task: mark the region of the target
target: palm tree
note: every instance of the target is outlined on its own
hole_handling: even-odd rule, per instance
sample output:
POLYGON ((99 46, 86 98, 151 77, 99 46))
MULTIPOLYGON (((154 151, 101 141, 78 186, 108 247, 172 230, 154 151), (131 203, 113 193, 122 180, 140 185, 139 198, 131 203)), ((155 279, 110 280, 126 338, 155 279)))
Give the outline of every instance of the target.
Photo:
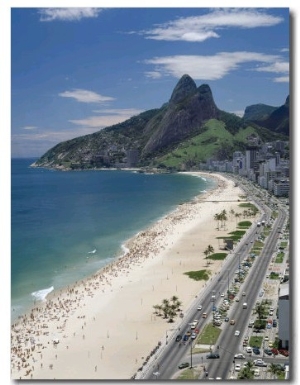
POLYGON ((271 364, 268 369, 267 371, 271 373, 273 375, 274 379, 277 379, 277 376, 279 372, 278 366, 276 364, 272 363, 271 364))
POLYGON ((219 231, 219 221, 221 220, 220 215, 221 214, 216 213, 214 216, 214 220, 218 221, 217 222, 217 228, 219 231))
POLYGON ((223 210, 222 211, 220 215, 222 223, 223 221, 222 228, 223 226, 225 230, 226 225, 225 227, 225 224, 228 219, 226 210, 225 209, 223 210))
POLYGON ((209 255, 214 253, 214 249, 212 245, 208 245, 207 250, 209 254, 209 255))

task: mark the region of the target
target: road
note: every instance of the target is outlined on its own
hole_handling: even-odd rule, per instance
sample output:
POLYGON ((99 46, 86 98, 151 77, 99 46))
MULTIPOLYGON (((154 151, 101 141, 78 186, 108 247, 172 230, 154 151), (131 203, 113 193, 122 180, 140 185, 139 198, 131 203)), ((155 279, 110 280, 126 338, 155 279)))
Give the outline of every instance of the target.
MULTIPOLYGON (((227 378, 232 367, 234 355, 241 351, 242 339, 250 317, 263 283, 269 264, 276 249, 279 233, 282 229, 286 219, 287 213, 279 207, 278 212, 278 216, 273 225, 270 234, 266 240, 261 254, 252 265, 240 290, 246 292, 245 300, 241 298, 240 302, 235 302, 230 308, 228 317, 236 319, 236 324, 233 326, 228 323, 223 323, 221 334, 215 346, 220 348, 214 350, 220 353, 220 359, 206 360, 206 354, 194 355, 191 352, 191 339, 185 346, 175 342, 175 338, 169 340, 160 356, 148 369, 142 376, 143 379, 171 379, 178 370, 178 365, 182 362, 189 362, 191 366, 196 363, 203 362, 208 373, 208 377, 213 378, 219 377, 223 379, 227 378), (240 331, 240 337, 233 336, 236 330, 240 331), (243 309, 243 301, 248 303, 247 309, 243 309)), ((233 254, 228 257, 220 273, 214 277, 210 284, 197 300, 197 304, 201 304, 203 308, 201 312, 197 311, 196 302, 195 305, 184 318, 179 331, 181 335, 190 328, 189 324, 195 319, 199 319, 198 328, 201 330, 209 320, 212 312, 212 307, 214 304, 211 300, 211 293, 216 294, 216 305, 221 302, 222 298, 218 294, 222 292, 226 293, 240 263, 248 256, 254 242, 257 238, 261 229, 253 227, 247 234, 236 248, 233 254), (201 318, 202 311, 208 314, 207 319, 201 318)), ((262 200, 253 195, 252 200, 259 206, 263 213, 260 220, 269 221, 271 213, 270 208, 262 203, 262 200)))

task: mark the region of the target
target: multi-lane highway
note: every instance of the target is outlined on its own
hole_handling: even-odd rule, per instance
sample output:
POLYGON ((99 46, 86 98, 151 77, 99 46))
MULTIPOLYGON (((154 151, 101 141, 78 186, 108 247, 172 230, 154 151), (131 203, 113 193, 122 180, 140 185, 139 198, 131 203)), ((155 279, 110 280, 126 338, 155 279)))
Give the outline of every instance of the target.
MULTIPOLYGON (((272 226, 271 232, 265 241, 263 249, 260 256, 255 261, 250 269, 240 290, 246 292, 245 300, 241 298, 240 302, 236 302, 230 306, 229 317, 234 318, 236 322, 234 326, 228 323, 224 323, 222 327, 222 331, 215 346, 215 351, 219 353, 220 359, 207 360, 205 355, 200 355, 201 363, 204 360, 205 367, 210 378, 220 378, 224 379, 228 378, 235 354, 241 351, 242 337, 244 332, 248 325, 248 321, 251 315, 264 280, 268 266, 276 249, 279 233, 282 230, 287 217, 286 211, 278 207, 278 215, 272 226), (234 336, 236 330, 240 330, 240 336, 234 336), (247 302, 247 309, 243 309, 243 302, 247 302)), ((254 241, 258 238, 261 228, 253 226, 247 233, 231 255, 229 255, 220 272, 199 296, 193 307, 186 315, 182 321, 178 333, 182 334, 190 329, 190 323, 195 319, 199 320, 197 327, 201 330, 207 322, 211 321, 211 316, 213 304, 218 305, 222 300, 219 293, 226 293, 240 263, 248 256, 254 241), (216 296, 216 303, 211 302, 211 295, 213 291, 216 296), (197 309, 197 304, 202 304, 202 309, 200 313, 197 309), (207 319, 200 317, 203 312, 207 312, 207 319)), ((156 361, 144 372, 140 378, 147 379, 171 379, 178 370, 178 365, 182 362, 190 362, 191 367, 195 362, 199 362, 199 357, 191 353, 192 343, 191 338, 186 345, 175 342, 175 337, 169 341, 156 361)), ((253 195, 252 199, 255 203, 263 211, 260 220, 270 221, 271 209, 263 204, 261 199, 253 195)))

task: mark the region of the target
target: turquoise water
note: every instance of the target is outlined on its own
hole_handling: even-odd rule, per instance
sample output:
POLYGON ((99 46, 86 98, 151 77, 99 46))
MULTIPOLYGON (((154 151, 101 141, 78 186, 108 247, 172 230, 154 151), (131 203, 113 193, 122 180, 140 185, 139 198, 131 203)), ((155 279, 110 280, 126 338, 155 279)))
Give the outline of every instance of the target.
POLYGON ((134 235, 174 209, 179 204, 190 199, 213 186, 213 181, 182 174, 145 174, 126 171, 99 171, 63 172, 28 167, 35 159, 12 159, 11 200, 11 294, 12 320, 32 306, 34 301, 42 299, 51 290, 61 288, 80 279, 92 274, 121 254, 123 243, 134 235))

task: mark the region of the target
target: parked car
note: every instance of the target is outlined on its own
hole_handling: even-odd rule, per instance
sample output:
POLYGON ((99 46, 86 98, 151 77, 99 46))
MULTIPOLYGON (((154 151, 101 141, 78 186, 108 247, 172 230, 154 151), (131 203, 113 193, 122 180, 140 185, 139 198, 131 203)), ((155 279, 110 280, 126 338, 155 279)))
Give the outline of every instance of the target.
POLYGON ((191 339, 195 339, 197 335, 194 331, 191 336, 191 339))
POLYGON ((271 349, 270 348, 266 348, 265 350, 264 348, 264 353, 270 356, 273 354, 271 349))
POLYGON ((289 355, 289 354, 288 350, 284 349, 280 349, 278 350, 279 354, 284 355, 286 357, 290 356, 289 355))
POLYGON ((256 376, 256 377, 260 376, 260 371, 257 367, 255 370, 254 368, 254 376, 256 376))
POLYGON ((241 369, 241 365, 239 364, 235 364, 235 371, 239 372, 241 369))
POLYGON ((258 347, 254 347, 252 350, 254 354, 259 355, 260 353, 260 349, 258 347))
POLYGON ((180 369, 186 368, 190 366, 191 365, 187 362, 183 363, 182 363, 177 367, 180 369))
POLYGON ((176 340, 176 342, 178 342, 182 339, 182 335, 177 335, 176 340))
POLYGON ((247 347, 246 348, 246 352, 248 353, 252 353, 253 349, 249 346, 247 347))
POLYGON ((272 326, 275 327, 277 327, 277 321, 275 320, 273 320, 272 326))
POLYGON ((206 358, 209 359, 216 359, 220 358, 219 354, 217 353, 211 353, 207 355, 206 358))
POLYGON ((189 337, 186 333, 183 338, 183 341, 187 341, 189 338, 189 337))
POLYGON ((278 355, 279 351, 278 353, 278 349, 274 348, 271 349, 273 355, 278 355))
POLYGON ((225 322, 229 322, 229 318, 227 317, 225 317, 224 320, 225 322))

